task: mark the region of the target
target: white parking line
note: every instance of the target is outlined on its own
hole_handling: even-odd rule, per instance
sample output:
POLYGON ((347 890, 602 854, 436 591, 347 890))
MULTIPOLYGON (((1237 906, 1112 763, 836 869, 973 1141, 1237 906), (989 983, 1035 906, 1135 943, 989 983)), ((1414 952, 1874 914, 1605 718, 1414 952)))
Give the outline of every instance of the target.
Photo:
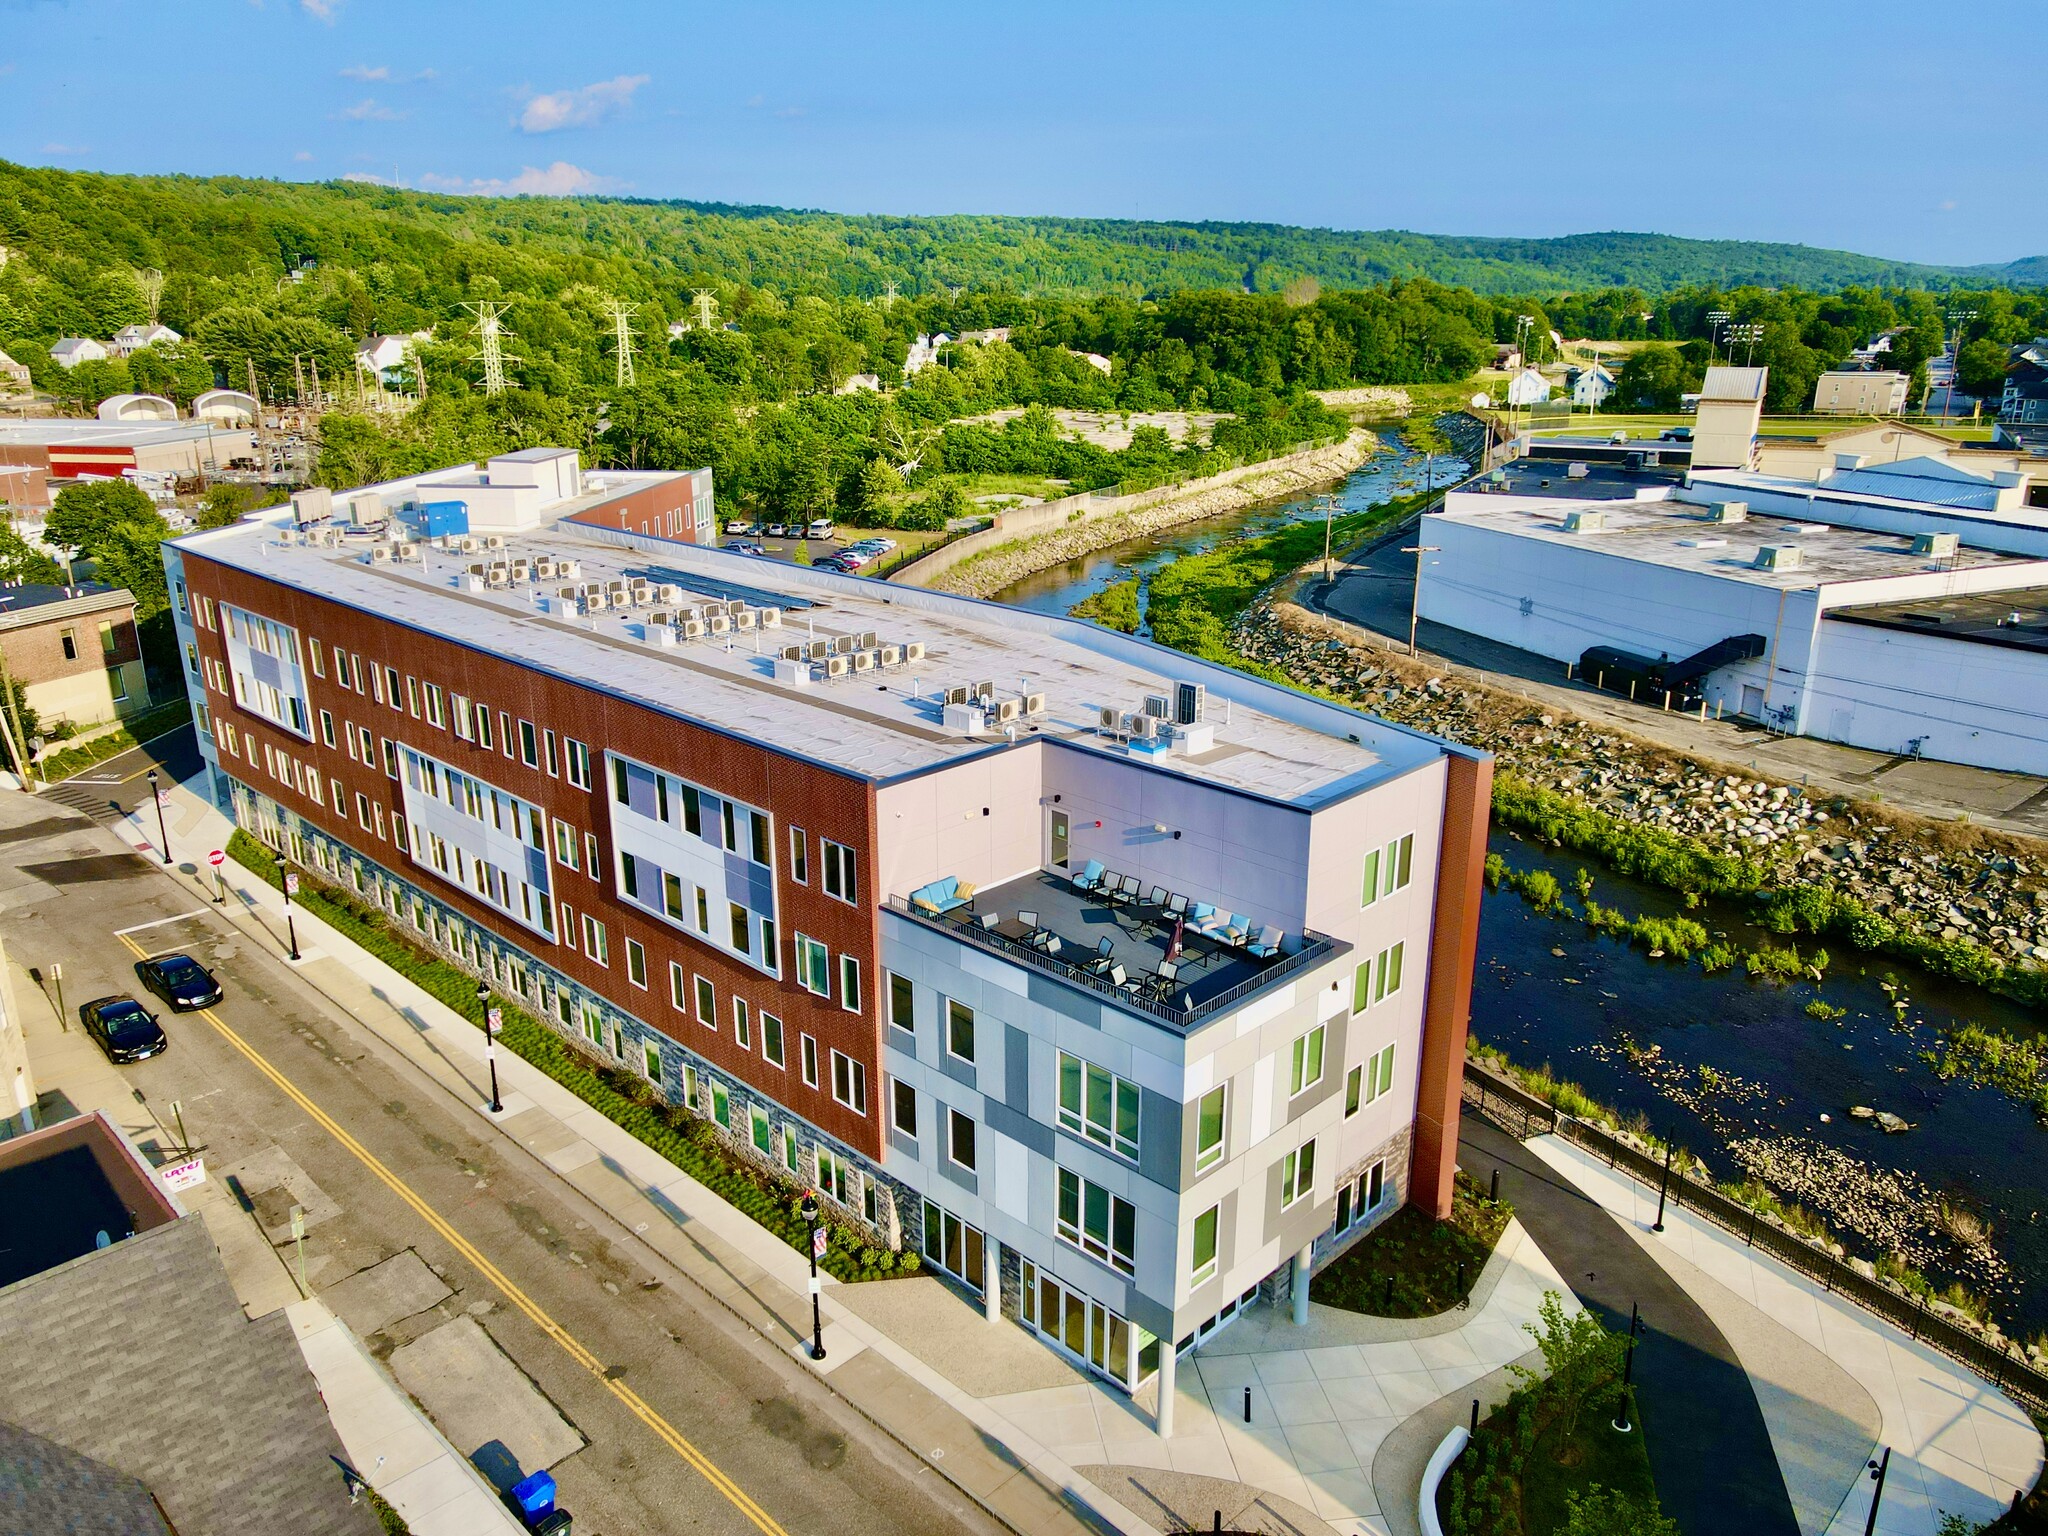
POLYGON ((206 916, 209 909, 202 907, 175 916, 163 918, 114 930, 117 936, 130 934, 196 917, 206 916))

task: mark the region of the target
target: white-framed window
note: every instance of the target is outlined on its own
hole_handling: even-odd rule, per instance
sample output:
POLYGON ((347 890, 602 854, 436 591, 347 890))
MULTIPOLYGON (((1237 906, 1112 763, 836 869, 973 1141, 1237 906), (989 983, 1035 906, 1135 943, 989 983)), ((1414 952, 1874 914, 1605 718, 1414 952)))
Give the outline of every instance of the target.
POLYGON ((1107 1189, 1081 1177, 1078 1173, 1063 1167, 1057 1170, 1056 1234, 1060 1239, 1127 1275, 1135 1273, 1135 1206, 1107 1189))
POLYGON ((917 1095, 914 1085, 901 1079, 891 1079, 892 1126, 895 1131, 913 1140, 917 1139, 917 1095))
POLYGON ((687 1107, 694 1113, 702 1113, 698 1074, 695 1066, 686 1063, 683 1068, 684 1099, 687 1107))
POLYGON ((649 1081, 658 1082, 662 1080, 662 1067, 659 1046, 653 1040, 642 1040, 643 1073, 649 1081))
POLYGON ((842 954, 839 961, 840 983, 840 1004, 843 1009, 858 1013, 862 1006, 860 972, 860 962, 852 955, 842 954))
POLYGON ((629 981, 637 987, 644 989, 648 986, 647 975, 646 955, 644 947, 636 940, 628 938, 626 942, 627 966, 629 981))
POLYGON ((1361 1012, 1399 991, 1404 967, 1405 941, 1397 941, 1377 954, 1359 962, 1355 968, 1352 1003, 1353 1013, 1361 1012))
POLYGON ((821 837, 819 841, 823 878, 823 888, 828 895, 849 903, 857 902, 857 886, 855 853, 853 849, 821 837))
POLYGON ((583 916, 584 949, 587 955, 601 966, 609 966, 607 926, 586 912, 583 916))
POLYGON ((591 764, 589 748, 583 741, 564 736, 563 741, 565 776, 572 786, 586 790, 591 789, 591 764))
POLYGON ((1227 1132, 1227 1085, 1220 1084, 1200 1097, 1196 1105, 1195 1171, 1199 1173, 1221 1162, 1225 1155, 1227 1132))
POLYGON ((947 1112, 946 1154, 949 1160, 955 1165, 969 1171, 976 1170, 978 1155, 975 1120, 960 1110, 948 1107, 947 1112))
POLYGON ((1193 1223, 1190 1283, 1199 1286, 1214 1276, 1218 1265, 1218 1245, 1220 1218, 1220 1206, 1212 1206, 1198 1215, 1193 1223))
POLYGON ((1324 1074, 1324 1053, 1326 1038, 1326 1026, 1318 1025, 1293 1041, 1290 1059, 1289 1098, 1295 1097, 1319 1084, 1324 1074))
POLYGON ((1368 1057, 1355 1072, 1362 1072, 1362 1101, 1369 1104, 1390 1091, 1393 1084, 1396 1045, 1390 1043, 1368 1057))
POLYGON ((423 683, 422 690, 424 701, 425 715, 428 723, 438 728, 445 728, 444 696, 440 686, 430 683, 423 683))
POLYGON ((907 1033, 915 1034, 914 985, 909 978, 893 973, 886 973, 888 1008, 888 1021, 894 1027, 907 1033))
POLYGON ((1297 1149, 1286 1153, 1282 1161, 1281 1186, 1281 1209, 1287 1209, 1311 1195, 1313 1187, 1316 1143, 1313 1138, 1297 1149))
POLYGON ((1057 1056, 1059 1125, 1135 1162, 1139 1149, 1140 1092, 1137 1084, 1062 1050, 1057 1056))
POLYGON ((756 1104, 750 1106, 749 1114, 751 1143, 756 1150, 768 1157, 774 1156, 774 1148, 770 1116, 764 1107, 756 1104))
POLYGON ((689 992, 687 974, 680 963, 672 960, 669 964, 669 971, 672 1006, 679 1011, 689 1012, 689 992))
POLYGON ((975 1058, 975 1014, 972 1008, 958 1000, 947 999, 947 1014, 946 1049, 949 1055, 971 1064, 975 1058))
POLYGON ((792 1174, 797 1174, 800 1169, 800 1145, 797 1133, 793 1126, 785 1124, 781 1129, 780 1140, 782 1159, 785 1168, 792 1174))
POLYGON ((832 990, 828 950, 826 944, 799 933, 795 938, 797 961, 797 981, 807 990, 821 997, 830 997, 832 990))
POLYGON ((695 978, 696 1017, 700 1023, 715 1030, 717 1026, 716 1017, 715 987, 709 978, 700 975, 695 978))
POLYGON ((792 880, 800 884, 809 884, 809 854, 807 834, 803 828, 792 826, 789 830, 790 867, 792 880))
POLYGON ((1413 833, 1404 835, 1366 853, 1364 857, 1361 891, 1361 907, 1370 906, 1380 899, 1410 884, 1412 873, 1413 833))
POLYGON ((832 1094, 835 1101, 863 1116, 867 1114, 867 1093, 866 1068, 864 1064, 834 1049, 831 1054, 832 1060, 833 1082, 832 1094))
POLYGON ((572 870, 578 869, 580 865, 580 842, 577 828, 556 818, 553 823, 556 862, 572 870))
POLYGON ((325 747, 332 749, 337 745, 333 717, 329 711, 323 708, 318 711, 319 716, 321 740, 325 747))
MULTIPOLYGON (((313 676, 324 679, 326 675, 323 658, 323 650, 321 642, 316 638, 308 637, 308 652, 313 676)), ((179 582, 180 606, 182 610, 183 584, 179 582)))
POLYGON ((742 998, 734 997, 732 1001, 735 1027, 735 1038, 741 1049, 751 1049, 752 1018, 749 1004, 742 998))
POLYGON ((539 765, 538 742, 536 728, 532 722, 522 718, 518 720, 519 757, 524 766, 537 769, 539 765))
POLYGON ((810 1034, 801 1034, 800 1039, 800 1059, 801 1073, 804 1083, 814 1090, 820 1086, 819 1066, 816 1040, 810 1034))
POLYGON ((782 1021, 775 1015, 764 1012, 758 1015, 761 1038, 761 1053, 765 1061, 779 1068, 786 1068, 785 1043, 782 1021))

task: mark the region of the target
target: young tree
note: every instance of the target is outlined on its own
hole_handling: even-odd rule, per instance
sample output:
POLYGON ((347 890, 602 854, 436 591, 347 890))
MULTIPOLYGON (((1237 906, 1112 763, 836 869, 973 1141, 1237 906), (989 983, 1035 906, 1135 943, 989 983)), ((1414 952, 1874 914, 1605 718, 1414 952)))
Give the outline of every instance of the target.
POLYGON ((45 537, 52 543, 68 548, 81 557, 96 558, 108 534, 123 522, 163 523, 148 495, 126 480, 95 480, 73 484, 60 492, 46 521, 45 537))
POLYGON ((1978 340, 1964 344, 1958 354, 1956 366, 1956 386, 1963 394, 1994 400, 2002 395, 2009 357, 2008 349, 1999 343, 1987 340, 1978 340))
POLYGON ((1560 1292, 1547 1291, 1539 1308, 1539 1322, 1523 1326, 1535 1338, 1545 1363, 1542 1371, 1511 1365, 1510 1370, 1523 1384, 1534 1385, 1556 1407, 1559 1448, 1570 1448, 1580 1414, 1588 1403, 1620 1375, 1624 1340, 1609 1331, 1589 1309, 1567 1315, 1560 1292))
POLYGON ((879 453, 869 460, 861 470, 857 488, 858 504, 862 511, 873 512, 887 505, 891 498, 902 489, 902 480, 879 453))
POLYGON ((1557 1536, 1679 1536, 1679 1527, 1675 1521, 1663 1515, 1654 1493, 1647 1500, 1638 1500, 1619 1490, 1610 1490, 1596 1483, 1583 1494, 1574 1492, 1568 1495, 1568 1515, 1557 1536))
POLYGON ((58 585, 64 581, 64 571, 56 561, 32 545, 8 523, 0 522, 0 581, 48 585, 58 585))

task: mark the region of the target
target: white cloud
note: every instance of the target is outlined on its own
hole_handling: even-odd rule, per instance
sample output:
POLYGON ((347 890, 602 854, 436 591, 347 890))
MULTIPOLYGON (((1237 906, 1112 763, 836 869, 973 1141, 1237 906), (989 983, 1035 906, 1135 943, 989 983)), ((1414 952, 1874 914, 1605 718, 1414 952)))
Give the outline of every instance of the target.
POLYGON ((308 15, 331 26, 335 19, 335 14, 339 7, 340 0, 300 0, 302 10, 308 15))
POLYGON ((345 182, 394 187, 403 186, 401 182, 370 172, 346 172, 340 179, 345 182))
POLYGON ((382 82, 389 81, 391 77, 389 66, 370 66, 356 65, 343 68, 339 73, 342 77, 365 82, 382 82))
POLYGON ((420 176, 420 186, 425 189, 477 196, 541 196, 556 197, 599 194, 624 190, 628 184, 615 178, 599 175, 564 161, 556 161, 545 168, 526 166, 514 177, 503 179, 484 179, 441 176, 430 173, 420 176))
POLYGON ((582 87, 531 96, 525 100, 517 121, 520 130, 532 135, 595 124, 629 105, 635 93, 650 80, 648 75, 622 75, 582 87))
POLYGON ((372 96, 339 111, 337 115, 342 120, 360 122, 372 121, 391 122, 403 119, 407 114, 379 102, 372 96))
POLYGON ((315 158, 312 152, 305 150, 300 150, 294 153, 294 161, 298 163, 306 163, 310 162, 315 158))

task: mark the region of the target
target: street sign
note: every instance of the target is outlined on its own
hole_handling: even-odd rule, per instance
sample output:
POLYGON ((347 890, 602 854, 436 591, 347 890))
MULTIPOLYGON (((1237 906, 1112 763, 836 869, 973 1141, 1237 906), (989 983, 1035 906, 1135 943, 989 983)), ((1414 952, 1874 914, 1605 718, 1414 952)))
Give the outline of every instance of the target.
POLYGON ((821 1294, 822 1288, 821 1278, 816 1275, 809 1277, 808 1289, 811 1295, 816 1296, 821 1294))
POLYGON ((299 890, 299 877, 296 872, 287 871, 284 877, 284 887, 287 895, 296 896, 299 890))
POLYGON ((179 1162, 165 1165, 158 1170, 160 1183, 166 1190, 174 1192, 185 1190, 204 1182, 206 1177, 203 1158, 192 1157, 179 1162))
POLYGON ((812 1240, 813 1253, 815 1257, 823 1258, 827 1250, 828 1236, 827 1230, 822 1226, 814 1230, 812 1240))
POLYGON ((208 852, 207 861, 211 866, 218 868, 224 864, 226 856, 223 850, 215 849, 208 852))

